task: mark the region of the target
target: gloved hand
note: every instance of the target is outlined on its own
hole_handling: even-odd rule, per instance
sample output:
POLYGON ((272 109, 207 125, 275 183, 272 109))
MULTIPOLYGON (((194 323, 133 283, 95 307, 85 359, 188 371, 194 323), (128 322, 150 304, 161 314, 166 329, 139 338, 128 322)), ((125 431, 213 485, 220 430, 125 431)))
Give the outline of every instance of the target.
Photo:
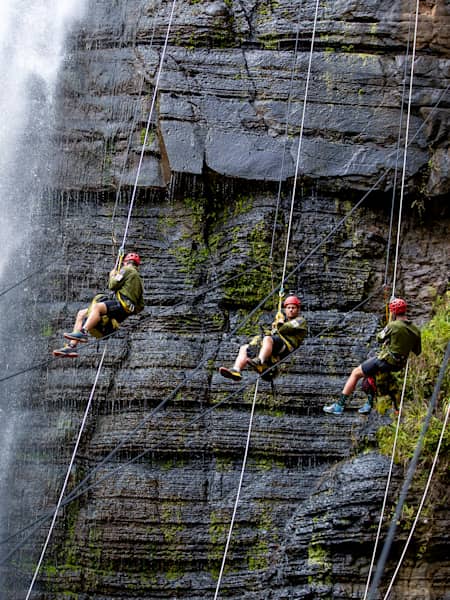
POLYGON ((279 325, 284 323, 285 319, 284 315, 280 312, 278 312, 275 317, 275 319, 272 324, 272 331, 276 331, 279 325))

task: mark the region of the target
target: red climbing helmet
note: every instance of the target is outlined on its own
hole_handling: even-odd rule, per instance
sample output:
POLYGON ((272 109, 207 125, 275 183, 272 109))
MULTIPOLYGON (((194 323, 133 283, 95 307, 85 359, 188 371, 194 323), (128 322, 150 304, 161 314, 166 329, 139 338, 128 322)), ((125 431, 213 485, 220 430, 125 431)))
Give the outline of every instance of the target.
POLYGON ((397 315, 401 315, 405 314, 407 309, 407 305, 406 301, 400 298, 394 298, 390 301, 389 306, 389 311, 393 314, 397 315))
POLYGON ((289 296, 284 300, 283 307, 285 307, 290 304, 293 304, 299 307, 301 306, 301 302, 299 298, 297 296, 293 295, 292 295, 290 296, 289 296))
POLYGON ((124 263, 129 261, 133 261, 138 267, 141 263, 141 260, 139 255, 137 253, 131 252, 132 253, 128 253, 124 258, 124 263))

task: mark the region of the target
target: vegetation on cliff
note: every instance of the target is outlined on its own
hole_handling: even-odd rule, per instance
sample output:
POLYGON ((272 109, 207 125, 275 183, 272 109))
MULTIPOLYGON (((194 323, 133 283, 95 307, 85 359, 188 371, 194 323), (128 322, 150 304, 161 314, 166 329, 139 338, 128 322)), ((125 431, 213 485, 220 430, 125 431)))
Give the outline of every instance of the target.
MULTIPOLYGON (((398 436, 395 460, 400 463, 407 463, 413 455, 438 375, 450 335, 450 292, 436 302, 433 317, 422 330, 422 354, 410 361, 405 389, 404 410, 398 436)), ((428 466, 433 459, 441 432, 450 397, 450 376, 447 368, 441 387, 437 409, 431 419, 429 428, 425 436, 421 456, 421 463, 423 467, 428 466)), ((395 422, 378 429, 378 441, 381 452, 391 455, 393 446, 396 426, 395 422)), ((444 474, 449 461, 450 441, 450 433, 448 429, 444 434, 440 452, 440 472, 444 474)), ((397 377, 398 388, 401 389, 404 375, 402 371, 397 377)))

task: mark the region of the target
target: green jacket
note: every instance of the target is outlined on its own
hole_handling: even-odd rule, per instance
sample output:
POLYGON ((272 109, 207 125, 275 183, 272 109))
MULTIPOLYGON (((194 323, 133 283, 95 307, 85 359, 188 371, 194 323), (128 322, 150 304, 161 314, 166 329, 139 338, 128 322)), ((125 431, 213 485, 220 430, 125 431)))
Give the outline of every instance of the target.
POLYGON ((307 322, 303 316, 299 316, 291 320, 288 320, 283 323, 278 325, 276 333, 287 343, 288 349, 290 352, 299 347, 301 343, 307 334, 307 322))
POLYGON ((144 309, 143 288, 143 283, 138 271, 133 265, 128 265, 121 268, 120 272, 110 274, 108 287, 116 293, 116 296, 119 301, 124 300, 128 307, 127 310, 131 313, 135 314, 140 312, 144 309))
POLYGON ((381 359, 386 360, 389 364, 397 366, 400 368, 405 365, 410 352, 412 352, 418 356, 421 352, 421 335, 420 331, 411 321, 400 319, 396 319, 387 325, 377 336, 377 340, 383 344, 381 351, 376 355, 381 359))

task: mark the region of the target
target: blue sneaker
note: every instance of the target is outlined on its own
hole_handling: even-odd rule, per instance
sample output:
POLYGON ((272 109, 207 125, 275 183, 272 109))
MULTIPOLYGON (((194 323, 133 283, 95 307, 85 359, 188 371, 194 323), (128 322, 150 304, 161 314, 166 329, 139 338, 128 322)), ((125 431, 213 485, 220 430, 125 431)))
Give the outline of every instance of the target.
POLYGON ((344 412, 344 406, 336 402, 331 405, 323 407, 323 411, 329 414, 340 415, 344 412))
POLYGON ((71 340, 72 340, 85 343, 88 342, 88 334, 82 331, 74 331, 70 333, 64 333, 64 338, 71 340))
POLYGON ((363 414, 368 414, 370 413, 372 408, 369 402, 366 402, 362 407, 358 409, 358 413, 363 414))

